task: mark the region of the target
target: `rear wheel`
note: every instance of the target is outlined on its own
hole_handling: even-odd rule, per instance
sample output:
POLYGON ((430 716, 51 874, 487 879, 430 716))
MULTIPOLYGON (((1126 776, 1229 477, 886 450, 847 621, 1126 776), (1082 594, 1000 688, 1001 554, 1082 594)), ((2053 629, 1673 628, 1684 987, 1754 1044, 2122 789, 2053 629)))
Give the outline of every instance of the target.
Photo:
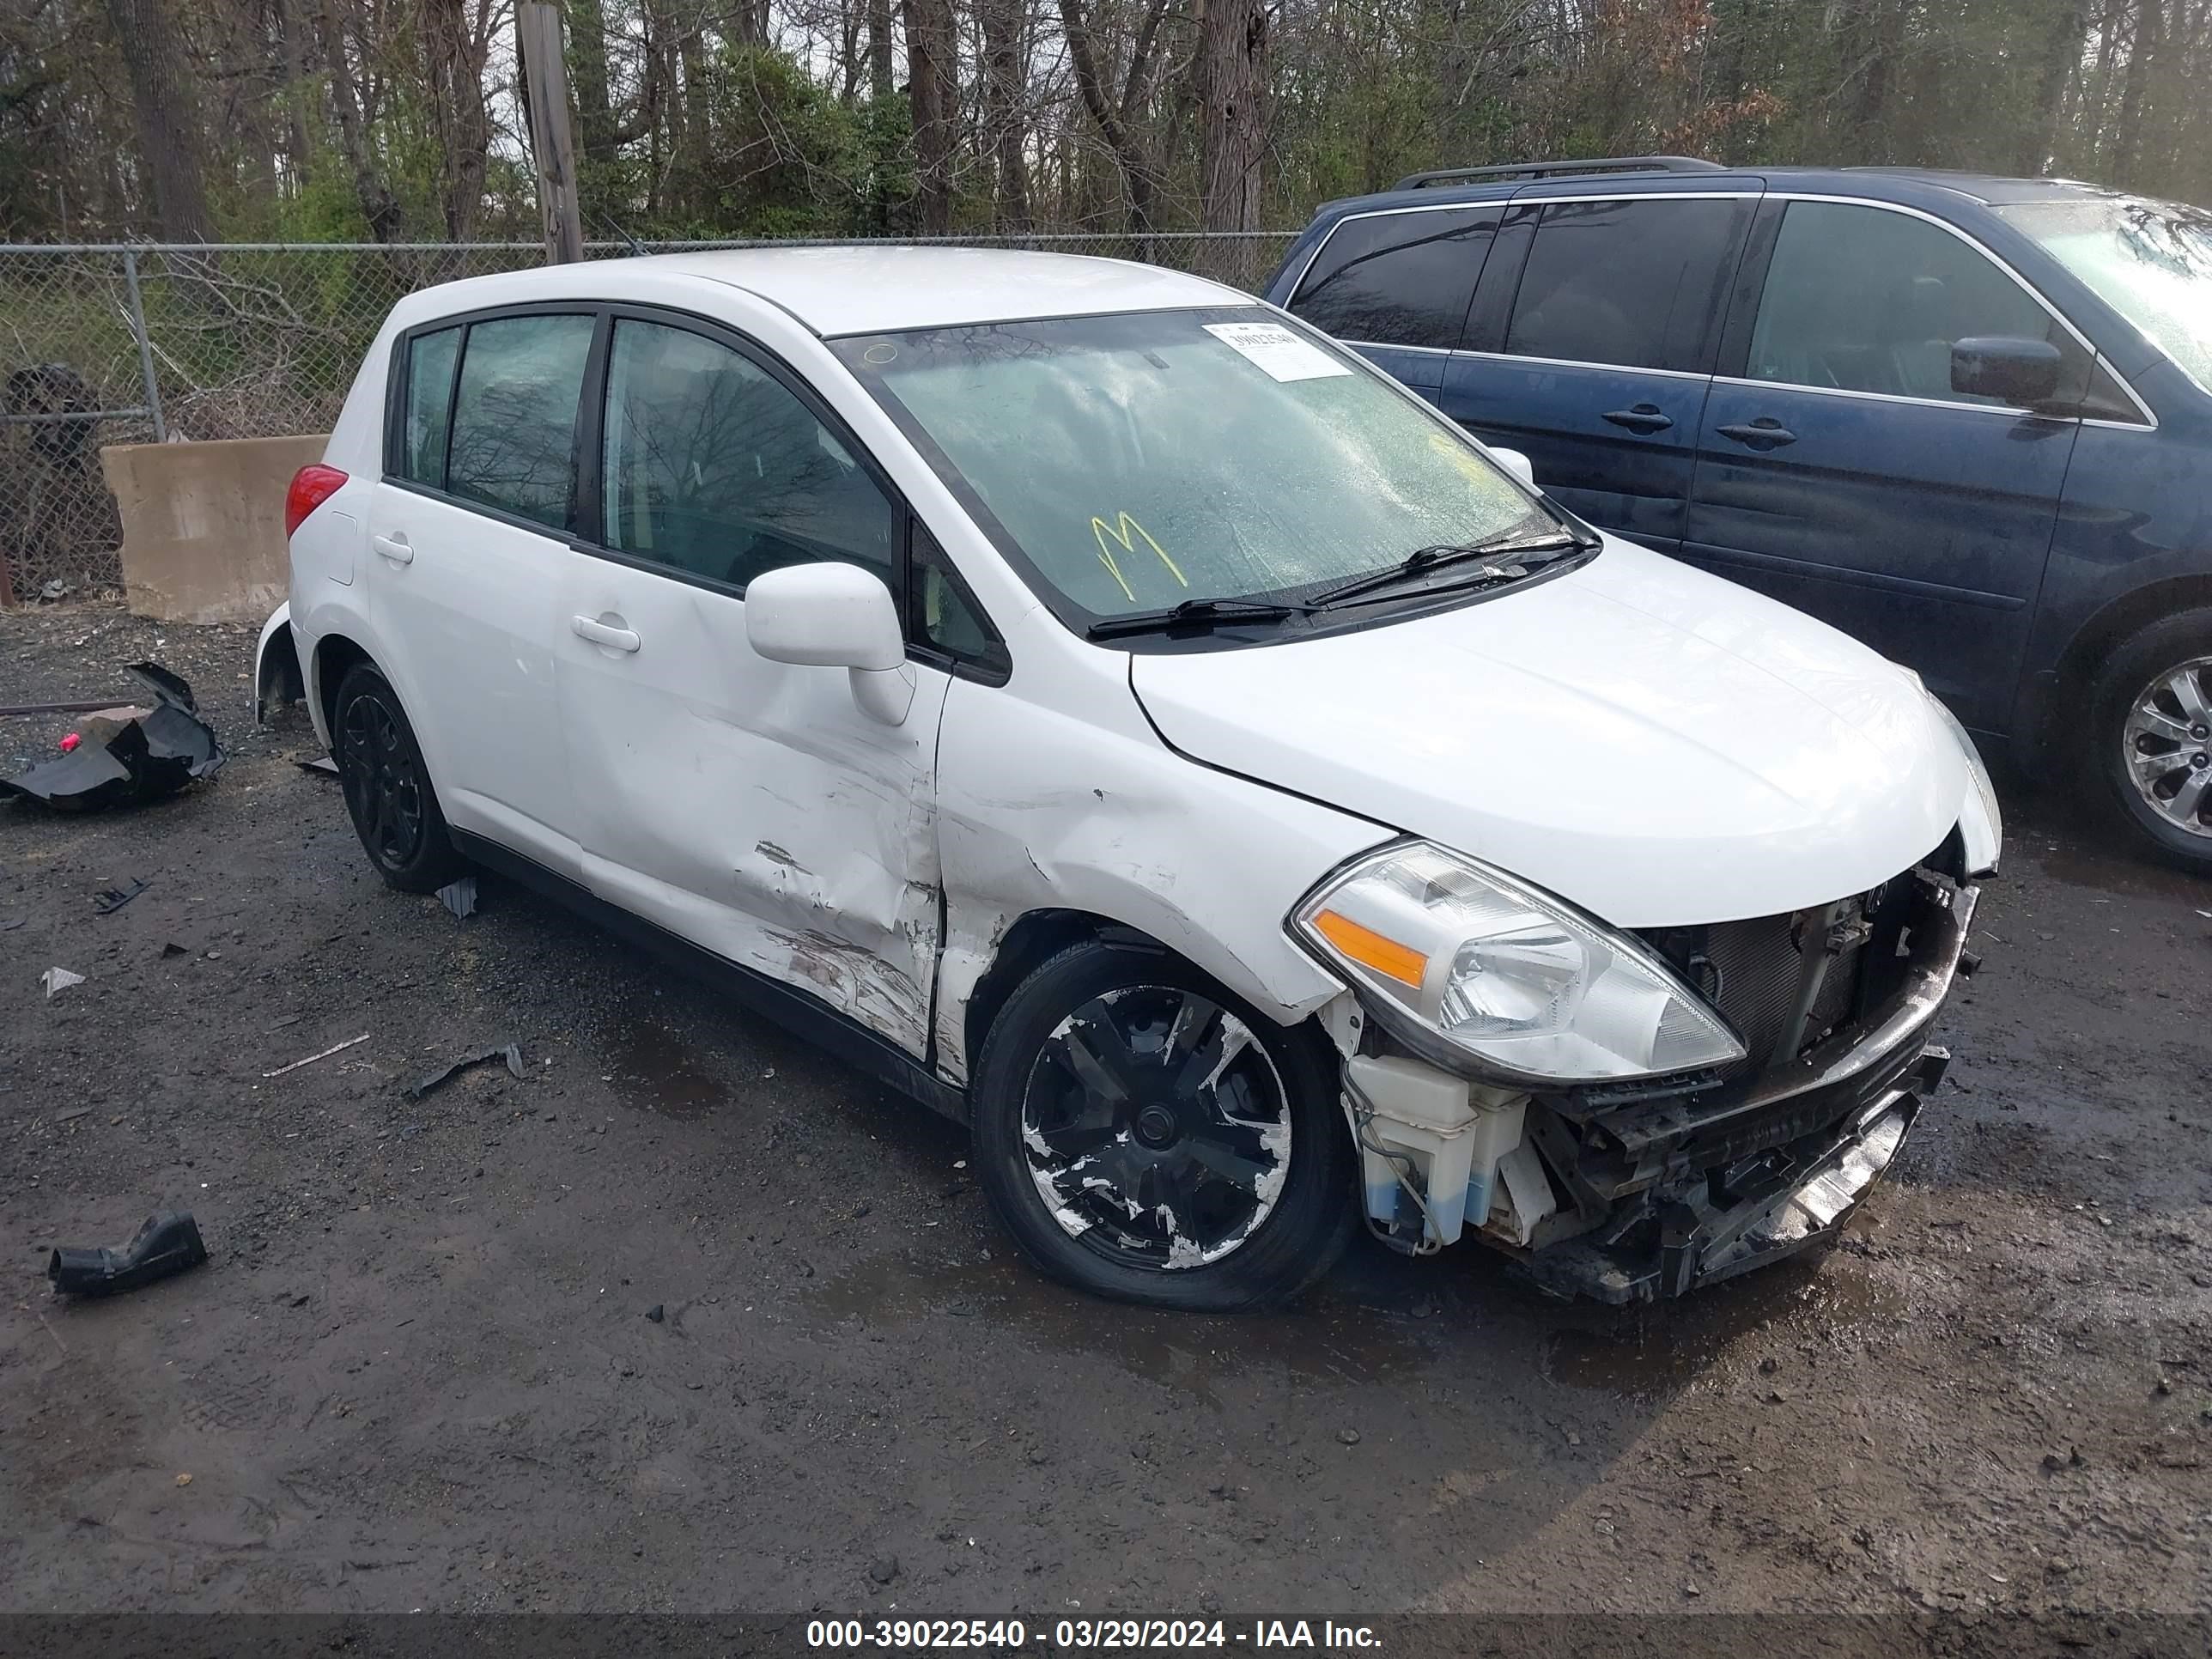
POLYGON ((2094 680, 2088 700, 2090 759, 2103 776, 2106 797, 2119 818, 2166 860, 2212 875, 2212 607, 2163 618, 2129 636, 2112 650, 2094 680))
POLYGON ((1349 1139, 1337 1104, 1336 1054, 1316 1032, 1279 1028, 1194 968, 1158 950, 1086 941, 1043 963, 1011 996, 986 1040, 972 1089, 980 1181, 998 1217, 1033 1261, 1052 1276, 1093 1293, 1153 1306, 1193 1311, 1229 1311, 1279 1303, 1311 1285, 1339 1255, 1352 1229, 1349 1139))
POLYGON ((331 732, 335 759, 349 816, 365 850, 387 884, 404 892, 429 893, 447 884, 465 867, 451 841, 416 738, 391 685, 375 668, 363 662, 350 668, 341 680, 332 708, 331 732))

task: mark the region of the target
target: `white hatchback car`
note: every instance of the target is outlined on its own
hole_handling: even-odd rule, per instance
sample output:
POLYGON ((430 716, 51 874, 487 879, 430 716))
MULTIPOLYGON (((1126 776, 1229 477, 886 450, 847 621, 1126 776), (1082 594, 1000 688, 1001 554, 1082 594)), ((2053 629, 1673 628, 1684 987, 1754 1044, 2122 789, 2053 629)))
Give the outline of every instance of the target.
POLYGON ((539 884, 630 935, 676 948, 787 1022, 973 1127, 978 1177, 1000 1218, 1040 1267, 1086 1290, 1179 1309, 1236 1309, 1292 1294, 1323 1271, 1357 1222, 1415 1254, 1473 1235, 1515 1255, 1550 1285, 1620 1301, 1678 1293, 1830 1237, 1894 1153, 1945 1059, 1926 1037, 1961 962, 1978 878, 1996 864, 1999 815, 1972 744, 1911 674, 1808 617, 1585 526, 1540 495, 1510 452, 1490 452, 1358 356, 1246 294, 1158 268, 1042 254, 919 249, 736 252, 573 264, 434 287, 397 305, 356 379, 325 454, 291 489, 291 601, 264 631, 263 680, 302 690, 369 857, 395 888, 434 889, 468 860, 539 884))

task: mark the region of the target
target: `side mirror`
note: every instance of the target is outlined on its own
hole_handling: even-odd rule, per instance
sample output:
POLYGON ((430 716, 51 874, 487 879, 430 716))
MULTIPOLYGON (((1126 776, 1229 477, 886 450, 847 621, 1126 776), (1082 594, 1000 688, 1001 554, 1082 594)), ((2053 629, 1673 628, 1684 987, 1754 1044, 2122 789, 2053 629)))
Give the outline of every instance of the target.
POLYGON ((1536 489, 1533 464, 1526 453, 1516 449, 1495 447, 1486 447, 1491 458, 1506 471, 1529 488, 1536 489))
POLYGON ((748 641, 757 653, 769 660, 804 665, 847 668, 854 700, 863 714, 889 726, 904 722, 916 687, 914 672, 906 660, 903 636, 893 598, 881 579, 854 564, 828 562, 783 568, 758 575, 747 586, 744 598, 748 641))
POLYGON ((2008 404, 2033 409, 2050 404, 2057 394, 2062 366, 2061 351, 2048 341, 2014 337, 1974 337, 1957 340, 1951 348, 1950 383, 1954 392, 1996 398, 2008 404))

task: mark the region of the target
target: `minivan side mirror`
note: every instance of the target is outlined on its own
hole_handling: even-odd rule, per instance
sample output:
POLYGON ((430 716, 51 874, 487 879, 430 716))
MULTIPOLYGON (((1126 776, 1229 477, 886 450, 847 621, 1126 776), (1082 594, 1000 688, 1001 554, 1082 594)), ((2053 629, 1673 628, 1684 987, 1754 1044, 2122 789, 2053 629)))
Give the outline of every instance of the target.
POLYGON ((2059 349, 2046 340, 2010 337, 1975 337, 1958 339, 1951 347, 1950 382, 1953 391, 1969 395, 1993 397, 2015 406, 2035 409, 2051 403, 2057 394, 2063 361, 2059 349))
POLYGON ((855 564, 825 562, 787 567, 762 574, 747 585, 744 596, 748 641, 766 659, 802 665, 842 667, 848 670, 852 695, 861 712, 887 726, 902 724, 911 706, 916 683, 913 669, 906 661, 902 631, 891 593, 879 578, 855 564))
POLYGON ((1510 473, 1531 489, 1536 488, 1533 464, 1529 457, 1523 452, 1513 448, 1487 446, 1487 451, 1492 459, 1510 473))

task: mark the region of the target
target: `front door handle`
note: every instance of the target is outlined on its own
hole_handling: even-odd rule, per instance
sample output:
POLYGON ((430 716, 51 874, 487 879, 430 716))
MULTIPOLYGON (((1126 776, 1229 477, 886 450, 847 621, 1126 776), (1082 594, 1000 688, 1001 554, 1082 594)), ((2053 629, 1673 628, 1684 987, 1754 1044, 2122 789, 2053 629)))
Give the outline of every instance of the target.
POLYGON ((1601 417, 1607 422, 1640 434, 1653 434, 1670 428, 1673 424, 1672 419, 1656 406, 1647 402, 1638 404, 1628 409, 1605 412, 1601 417))
POLYGON ((413 562, 415 552, 404 533, 385 534, 376 533, 371 536, 372 547, 378 554, 394 563, 404 565, 413 562))
POLYGON ((1725 424, 1716 428, 1720 434, 1758 451, 1765 451, 1786 446, 1796 441, 1796 434, 1771 417, 1760 417, 1747 424, 1725 424))
POLYGON ((579 615, 572 617, 572 629, 580 637, 593 643, 625 653, 636 653, 641 647, 641 638, 635 631, 579 615))

